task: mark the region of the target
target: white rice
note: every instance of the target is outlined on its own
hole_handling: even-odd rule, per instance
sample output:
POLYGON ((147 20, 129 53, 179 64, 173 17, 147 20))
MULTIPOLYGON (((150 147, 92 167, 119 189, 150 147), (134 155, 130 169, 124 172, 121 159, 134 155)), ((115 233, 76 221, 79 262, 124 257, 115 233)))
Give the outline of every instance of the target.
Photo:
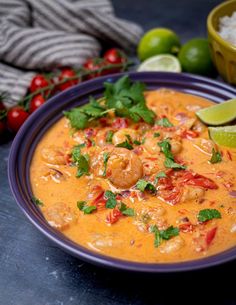
POLYGON ((219 23, 219 35, 225 40, 236 46, 236 10, 232 15, 231 17, 227 16, 220 18, 219 23))

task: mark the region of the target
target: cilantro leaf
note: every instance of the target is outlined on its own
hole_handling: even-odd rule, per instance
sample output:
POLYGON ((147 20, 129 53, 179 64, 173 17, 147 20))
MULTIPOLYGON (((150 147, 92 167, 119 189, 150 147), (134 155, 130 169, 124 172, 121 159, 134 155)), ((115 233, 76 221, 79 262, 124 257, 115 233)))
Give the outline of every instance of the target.
POLYGON ((77 172, 76 177, 80 177, 83 175, 88 175, 89 173, 89 156, 87 155, 82 155, 81 152, 81 144, 75 146, 72 151, 72 159, 75 164, 76 165, 78 169, 77 172))
POLYGON ((156 191, 156 190, 155 186, 151 183, 143 179, 141 179, 137 182, 136 187, 136 188, 143 192, 146 190, 147 191, 152 192, 150 193, 155 193, 156 191))
POLYGON ((210 163, 215 164, 213 163, 218 163, 222 161, 222 157, 220 152, 216 151, 213 147, 212 149, 212 155, 210 161, 210 163))
POLYGON ((155 124, 159 126, 166 127, 171 127, 175 126, 168 120, 169 119, 165 117, 163 118, 159 119, 161 120, 156 121, 156 122, 155 124))
POLYGON ((91 206, 93 205, 89 206, 87 205, 86 201, 78 201, 77 203, 77 207, 80 208, 78 209, 84 212, 84 214, 90 214, 98 208, 95 206, 91 206))
POLYGON ((125 148, 129 150, 132 150, 133 148, 133 147, 128 140, 124 140, 126 141, 120 143, 115 146, 117 147, 121 147, 125 148))
POLYGON ((156 225, 152 225, 150 230, 153 234, 154 233, 155 238, 154 241, 154 246, 157 247, 161 244, 163 240, 167 240, 171 239, 171 238, 179 235, 179 229, 176 227, 171 226, 169 227, 165 230, 159 230, 156 225))
POLYGON ((174 157, 171 151, 171 146, 168 140, 164 140, 160 142, 159 141, 158 146, 162 147, 161 148, 161 150, 164 154, 166 158, 174 159, 174 157))
POLYGON ((106 203, 106 208, 112 209, 116 207, 117 203, 116 197, 116 193, 115 195, 112 191, 107 190, 104 195, 106 199, 108 199, 106 203))
POLYGON ((106 177, 104 176, 106 176, 107 165, 109 158, 109 153, 105 152, 104 151, 103 156, 104 170, 102 176, 106 177))
POLYGON ((109 130, 106 135, 106 142, 108 143, 112 143, 112 140, 114 133, 113 131, 109 130))
POLYGON ((33 196, 32 199, 35 204, 39 206, 43 206, 44 205, 42 201, 39 199, 33 196))
POLYGON ((134 209, 132 208, 128 208, 127 205, 122 202, 121 201, 121 205, 119 209, 122 213, 123 215, 130 216, 134 216, 135 214, 134 209))
POLYGON ((84 105, 85 106, 80 107, 80 110, 84 113, 91 117, 95 118, 99 118, 103 116, 104 116, 104 112, 106 109, 100 105, 97 101, 97 100, 92 97, 89 98, 89 103, 84 105))
POLYGON ((137 140, 135 140, 134 139, 133 144, 137 145, 141 145, 141 142, 137 140))
POLYGON ((179 164, 175 162, 171 159, 170 158, 166 158, 164 162, 165 167, 169 168, 178 169, 186 169, 186 166, 179 164))
POLYGON ((198 219, 198 221, 203 222, 216 218, 221 218, 221 214, 218 210, 214 209, 204 209, 200 211, 197 217, 198 219))
POLYGON ((155 132, 153 136, 154 136, 154 138, 161 136, 160 135, 160 133, 159 132, 155 132))
POLYGON ((84 113, 82 112, 80 108, 74 108, 69 111, 65 111, 64 114, 69 120, 70 122, 71 127, 77 130, 79 129, 83 129, 87 127, 88 125, 88 121, 89 117, 84 113))
POLYGON ((159 178, 163 178, 167 177, 165 173, 165 172, 162 171, 158 173, 155 178, 154 182, 155 186, 158 182, 159 178))

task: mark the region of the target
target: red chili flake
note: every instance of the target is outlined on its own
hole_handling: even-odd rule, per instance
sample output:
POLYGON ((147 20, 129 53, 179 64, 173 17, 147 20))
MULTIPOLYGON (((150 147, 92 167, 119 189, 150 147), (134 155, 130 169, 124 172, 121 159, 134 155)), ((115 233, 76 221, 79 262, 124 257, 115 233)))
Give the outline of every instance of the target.
POLYGON ((137 147, 132 151, 137 155, 141 155, 143 151, 143 148, 141 147, 137 147))
POLYGON ((179 211, 178 209, 178 213, 182 214, 183 215, 189 212, 187 211, 189 210, 184 209, 180 209, 179 211))
POLYGON ((200 134, 196 131, 190 130, 186 130, 186 129, 181 133, 181 137, 184 138, 190 139, 195 138, 197 138, 199 135, 200 134))
POLYGON ((106 127, 110 125, 109 122, 108 118, 103 118, 105 117, 99 119, 99 123, 104 127, 106 127))
POLYGON ((228 190, 230 190, 232 188, 233 184, 232 182, 227 182, 223 183, 223 186, 228 190))
POLYGON ((192 233, 194 228, 192 224, 190 223, 186 223, 179 225, 179 230, 184 233, 190 233, 190 232, 192 233))
POLYGON ((210 206, 212 206, 216 204, 216 202, 215 201, 211 201, 209 202, 210 206))
POLYGON ((104 208, 106 203, 106 199, 104 197, 104 190, 102 190, 93 201, 92 204, 93 205, 94 205, 99 209, 104 208))
POLYGON ((106 221, 108 224, 112 224, 118 221, 121 216, 122 218, 122 214, 123 215, 121 211, 116 208, 114 208, 106 217, 106 221))
POLYGON ((232 155, 231 154, 227 149, 226 154, 227 156, 230 161, 232 161, 232 155))
POLYGON ((217 227, 216 227, 212 229, 206 233, 206 239, 205 237, 206 245, 209 247, 210 246, 215 237, 217 231, 217 227))
POLYGON ((89 148, 92 146, 92 141, 88 138, 86 142, 86 147, 89 148))
POLYGON ((119 117, 115 119, 112 123, 112 127, 116 129, 125 128, 129 127, 128 126, 128 120, 125 118, 119 118, 119 117))
POLYGON ((157 161, 159 159, 157 158, 152 157, 148 157, 145 159, 152 161, 157 161))

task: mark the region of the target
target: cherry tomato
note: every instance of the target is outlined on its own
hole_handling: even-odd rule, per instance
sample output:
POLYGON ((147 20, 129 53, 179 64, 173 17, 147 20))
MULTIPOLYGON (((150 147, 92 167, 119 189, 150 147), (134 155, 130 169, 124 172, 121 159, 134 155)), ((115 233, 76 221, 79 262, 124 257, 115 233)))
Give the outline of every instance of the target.
POLYGON ((108 224, 112 224, 118 221, 120 217, 121 218, 123 216, 122 212, 116 208, 115 208, 107 215, 106 220, 106 221, 108 224))
POLYGON ((30 92, 34 92, 45 87, 49 86, 50 82, 43 76, 45 75, 39 74, 37 75, 32 79, 30 87, 30 92))
POLYGON ((113 64, 121 64, 126 62, 127 60, 126 56, 125 55, 121 50, 114 48, 113 48, 109 50, 104 54, 104 58, 108 63, 113 64))
POLYGON ((90 74, 91 75, 86 76, 86 79, 92 79, 100 76, 109 74, 111 73, 110 70, 107 69, 106 71, 105 67, 107 66, 107 62, 103 59, 99 58, 95 58, 93 59, 89 59, 84 63, 83 67, 87 70, 91 72, 95 71, 96 70, 104 68, 104 70, 95 72, 90 74))
POLYGON ((29 114, 25 111, 23 107, 17 106, 10 109, 7 114, 7 125, 10 130, 14 132, 17 132, 20 128, 21 126, 29 116, 29 114))
MULTIPOLYGON (((74 70, 67 68, 63 69, 62 69, 60 74, 59 77, 59 82, 67 78, 73 77, 77 75, 76 74, 74 70)), ((75 85, 78 84, 79 81, 76 79, 74 80, 69 80, 62 84, 58 86, 59 90, 61 91, 65 90, 70 87, 75 85)))
POLYGON ((214 228, 207 232, 206 235, 206 242, 207 246, 210 246, 213 241, 213 240, 215 237, 217 231, 217 227, 214 227, 214 228))
POLYGON ((39 94, 35 96, 34 96, 31 101, 30 103, 29 112, 32 113, 36 110, 44 103, 45 103, 45 101, 44 97, 40 94, 39 94))
POLYGON ((117 117, 117 119, 116 117, 112 123, 112 127, 116 129, 127 128, 129 123, 128 120, 129 119, 123 118, 117 117))

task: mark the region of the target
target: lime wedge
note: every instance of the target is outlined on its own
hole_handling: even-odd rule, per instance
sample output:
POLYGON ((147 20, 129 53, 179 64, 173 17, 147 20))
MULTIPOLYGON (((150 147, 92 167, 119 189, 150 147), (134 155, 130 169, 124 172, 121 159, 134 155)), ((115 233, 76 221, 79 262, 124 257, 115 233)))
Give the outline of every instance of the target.
POLYGON ((202 121, 208 125, 213 125, 215 126, 225 124, 230 122, 236 119, 236 99, 232 99, 225 102, 202 109, 196 112, 196 114, 199 118, 202 121))
POLYGON ((158 55, 151 57, 143 62, 138 68, 137 70, 140 71, 160 71, 177 72, 181 72, 181 66, 179 61, 175 56, 167 54, 162 54, 158 55))
POLYGON ((236 125, 232 126, 218 127, 209 127, 208 129, 210 138, 217 144, 220 145, 230 147, 236 147, 236 125))

